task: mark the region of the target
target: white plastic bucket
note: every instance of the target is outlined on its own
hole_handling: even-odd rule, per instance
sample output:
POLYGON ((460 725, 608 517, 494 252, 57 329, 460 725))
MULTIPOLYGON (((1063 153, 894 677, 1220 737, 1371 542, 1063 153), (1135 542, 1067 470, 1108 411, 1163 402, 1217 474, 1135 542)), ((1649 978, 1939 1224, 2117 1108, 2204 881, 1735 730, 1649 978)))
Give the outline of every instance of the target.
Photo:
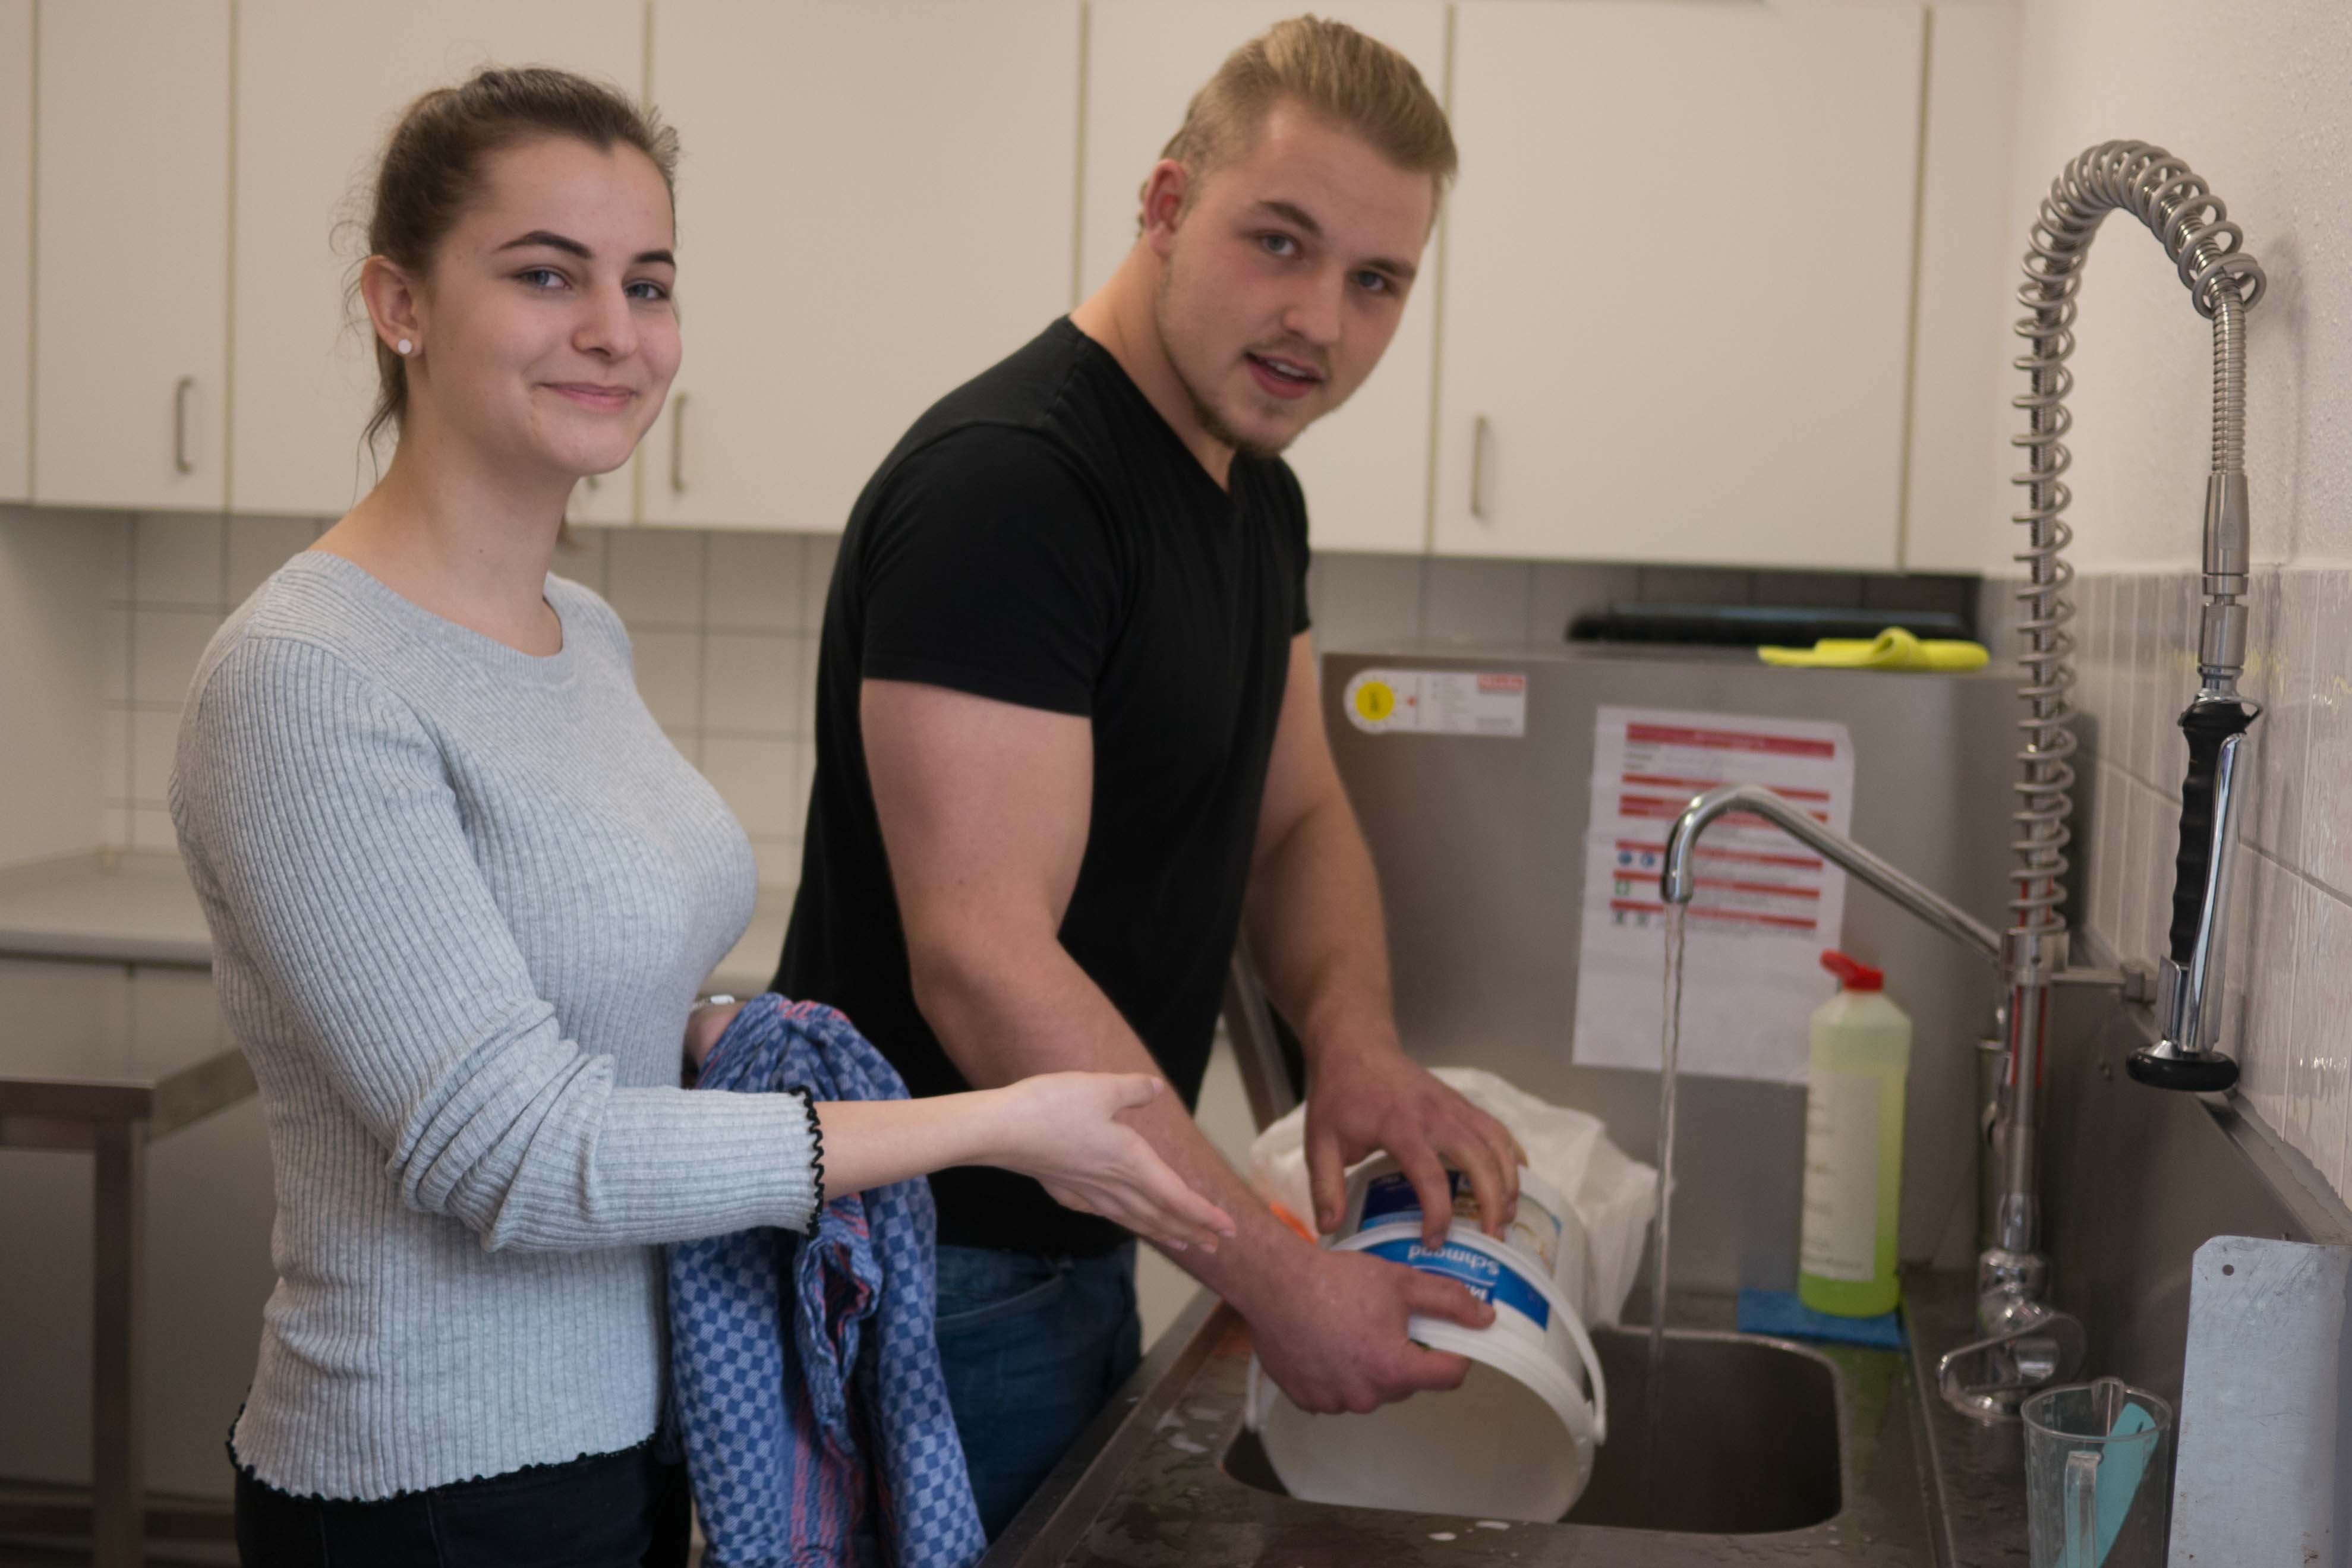
POLYGON ((1482 1331, 1415 1315, 1409 1322, 1411 1338, 1431 1348, 1464 1355, 1473 1365, 1460 1389, 1416 1396, 1366 1415, 1318 1416, 1302 1411, 1252 1366, 1249 1414, 1278 1477, 1293 1495, 1309 1500, 1534 1521, 1557 1521, 1571 1508, 1590 1479, 1595 1447, 1606 1437, 1606 1390, 1591 1342, 1570 1300, 1589 1264, 1582 1228, 1566 1200, 1523 1169, 1518 1215, 1502 1241, 1482 1233, 1467 1182, 1454 1173, 1454 1212, 1444 1246, 1433 1250, 1421 1245, 1422 1207, 1395 1162, 1382 1158, 1355 1172, 1335 1249, 1360 1250, 1459 1281, 1496 1308, 1495 1322, 1482 1331))
MULTIPOLYGON (((1585 1284, 1592 1267, 1590 1239, 1572 1203, 1532 1170, 1519 1169, 1519 1200, 1502 1240, 1518 1252, 1533 1259, 1571 1305, 1584 1299, 1585 1284)), ((1391 1158, 1382 1157, 1367 1163, 1353 1173, 1335 1245, 1343 1249, 1377 1228, 1385 1234, 1402 1225, 1418 1236, 1423 1217, 1420 1198, 1408 1177, 1391 1158)), ((1468 1181, 1460 1172, 1447 1171, 1453 1195, 1454 1218, 1479 1234, 1480 1211, 1468 1181)))

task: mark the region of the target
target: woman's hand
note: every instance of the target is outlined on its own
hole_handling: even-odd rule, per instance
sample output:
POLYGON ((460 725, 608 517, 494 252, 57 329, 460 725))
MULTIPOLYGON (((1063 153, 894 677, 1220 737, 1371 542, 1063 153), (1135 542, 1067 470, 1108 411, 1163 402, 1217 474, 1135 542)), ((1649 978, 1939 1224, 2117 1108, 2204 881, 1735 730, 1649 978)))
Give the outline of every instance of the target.
POLYGON ((998 1133, 985 1162, 1033 1176, 1060 1205, 1111 1219, 1161 1247, 1180 1251, 1195 1245, 1209 1252, 1235 1233, 1234 1222, 1223 1210, 1188 1186, 1122 1113, 1149 1103, 1169 1089, 1164 1080, 1150 1073, 1070 1072, 1037 1075, 993 1092, 1000 1098, 998 1133))

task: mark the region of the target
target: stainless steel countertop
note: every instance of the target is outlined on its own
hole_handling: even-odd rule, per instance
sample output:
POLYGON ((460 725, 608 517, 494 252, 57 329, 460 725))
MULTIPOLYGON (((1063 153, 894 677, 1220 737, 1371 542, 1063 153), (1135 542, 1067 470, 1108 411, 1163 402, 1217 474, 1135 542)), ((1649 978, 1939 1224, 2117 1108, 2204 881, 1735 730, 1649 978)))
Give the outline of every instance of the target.
MULTIPOLYGON (((1879 1568, 1961 1568, 2023 1559, 2022 1473, 2017 1429, 1977 1429, 1932 1399, 1933 1356, 1971 1309, 1967 1274, 1916 1273, 1906 1281, 1914 1325, 1908 1355, 1807 1342, 1801 1346, 1835 1367, 1845 1500, 1837 1517, 1817 1527, 1779 1533, 1715 1536, 1564 1524, 1519 1524, 1497 1531, 1455 1517, 1309 1504, 1255 1489, 1226 1474, 1222 1459, 1240 1427, 1249 1343, 1246 1323, 1203 1291, 990 1552, 982 1568, 1258 1564, 1275 1568, 1560 1568, 1572 1564, 1685 1565, 1850 1563, 1879 1568)), ((1676 1327, 1727 1328, 1733 1307, 1728 1299, 1675 1296, 1676 1327)))
POLYGON ((1927 1418, 1929 1463, 1927 1475, 1939 1532, 1940 1561, 1948 1568, 1983 1568, 2025 1562, 2028 1552, 2022 1423, 1981 1424, 1948 1406, 1936 1394, 1936 1363, 1942 1353, 1978 1337, 1973 1276, 1961 1270, 1907 1275, 1905 1307, 1919 1401, 1927 1418))
MULTIPOLYGON (((196 895, 179 855, 165 852, 91 852, 0 870, 0 957, 93 961, 202 968, 211 966, 211 939, 196 895)), ((746 995, 764 990, 774 972, 795 891, 789 887, 764 887, 743 937, 712 971, 708 988, 746 995)))
POLYGON ((163 852, 93 852, 0 870, 0 956, 94 960, 208 968, 211 956, 210 936, 196 895, 178 855, 163 852))
MULTIPOLYGON (((95 1125, 137 1124, 158 1138, 253 1093, 255 1082, 241 1050, 170 1032, 121 1038, 48 1034, 0 1028, 0 1147, 89 1148, 95 1125)), ((209 969, 212 958, 209 931, 185 868, 177 854, 159 852, 94 852, 0 870, 0 959, 116 964, 209 969)), ((765 989, 777 962, 793 896, 790 889, 766 889, 742 937, 708 978, 707 988, 750 996, 765 989)))

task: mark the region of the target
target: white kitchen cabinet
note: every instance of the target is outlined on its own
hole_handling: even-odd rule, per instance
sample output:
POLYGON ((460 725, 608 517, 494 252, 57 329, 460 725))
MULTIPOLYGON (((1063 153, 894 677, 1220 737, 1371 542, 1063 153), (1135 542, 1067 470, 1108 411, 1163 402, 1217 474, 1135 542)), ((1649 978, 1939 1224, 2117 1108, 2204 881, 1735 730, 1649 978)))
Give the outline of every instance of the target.
MULTIPOLYGON (((405 106, 425 89, 457 83, 483 64, 551 64, 598 77, 637 97, 644 88, 645 0, 407 0, 394 14, 364 0, 238 0, 235 298, 236 400, 232 501, 235 510, 332 517, 345 511, 372 483, 379 465, 359 444, 376 387, 371 333, 345 287, 363 253, 366 201, 383 140, 405 106)), ((580 521, 626 521, 630 476, 625 469, 603 480, 589 507, 573 508, 580 521)))
MULTIPOLYGON (((1080 294, 1090 293, 1107 280, 1135 241, 1139 188, 1200 88, 1232 50, 1300 8, 1289 0, 1202 0, 1173 6, 1163 0, 1095 0, 1088 30, 1088 78, 1081 233, 1080 294)), ((1431 384, 1436 316, 1436 244, 1433 238, 1398 331, 1372 376, 1343 408, 1309 429, 1287 454, 1306 490, 1313 544, 1318 549, 1417 552, 1426 548, 1431 384)), ((1446 7, 1422 0, 1358 0, 1314 7, 1317 15, 1349 24, 1394 47, 1414 64, 1433 92, 1444 93, 1446 7)))
POLYGON ((0 503, 29 498, 30 407, 30 277, 32 258, 33 89, 33 0, 0 0, 0 503))
POLYGON ((678 129, 685 152, 679 191, 679 304, 685 354, 668 410, 641 448, 643 522, 837 532, 857 494, 908 424, 931 402, 1026 341, 1071 304, 1079 45, 1077 0, 656 0, 652 12, 652 97, 678 129))
POLYGON ((2011 5, 1977 4, 1933 6, 1929 22, 1925 142, 1921 162, 1919 260, 1908 476, 1901 565, 1908 570, 1975 574, 2003 550, 2019 497, 2004 476, 2021 465, 2005 440, 2021 419, 2007 403, 2023 381, 2009 362, 2022 346, 2011 332, 2027 215, 2010 207, 2009 190, 2020 16, 2011 5))
POLYGON ((32 497, 42 503, 152 508, 218 508, 225 501, 231 20, 230 0, 190 0, 161 6, 140 0, 76 0, 42 5, 37 16, 32 497))
POLYGON ((1870 570, 1895 566, 1923 25, 1920 9, 1902 4, 1729 5, 1694 0, 1586 0, 1563 5, 1462 0, 1455 16, 1453 102, 1465 169, 1448 216, 1438 388, 1435 548, 1444 554, 1870 570))

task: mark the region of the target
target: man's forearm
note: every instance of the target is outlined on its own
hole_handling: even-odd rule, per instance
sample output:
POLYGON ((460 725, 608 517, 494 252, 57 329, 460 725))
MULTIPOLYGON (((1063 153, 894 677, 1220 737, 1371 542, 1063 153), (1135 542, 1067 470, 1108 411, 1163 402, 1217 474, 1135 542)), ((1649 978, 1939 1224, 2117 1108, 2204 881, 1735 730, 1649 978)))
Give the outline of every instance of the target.
POLYGON ((1335 794, 1298 820, 1281 841, 1269 847, 1253 875, 1247 908, 1252 953, 1274 1007, 1296 1026, 1311 1061, 1323 1043, 1334 1038, 1394 1038, 1391 975, 1377 876, 1361 834, 1343 795, 1335 794))
MULTIPOLYGON (((1159 1071, 1149 1051, 1115 1007, 1057 942, 1020 934, 974 935, 960 944, 938 944, 917 966, 918 1003, 961 1072, 975 1087, 993 1087, 1043 1072, 1065 1071, 1159 1071)), ((1265 1291, 1276 1288, 1307 1245, 1279 1222, 1202 1133, 1175 1094, 1168 1094, 1131 1113, 1130 1120, 1180 1175, 1234 1218, 1238 1231, 1212 1255, 1194 1249, 1173 1256, 1179 1264, 1248 1315, 1265 1291)))

